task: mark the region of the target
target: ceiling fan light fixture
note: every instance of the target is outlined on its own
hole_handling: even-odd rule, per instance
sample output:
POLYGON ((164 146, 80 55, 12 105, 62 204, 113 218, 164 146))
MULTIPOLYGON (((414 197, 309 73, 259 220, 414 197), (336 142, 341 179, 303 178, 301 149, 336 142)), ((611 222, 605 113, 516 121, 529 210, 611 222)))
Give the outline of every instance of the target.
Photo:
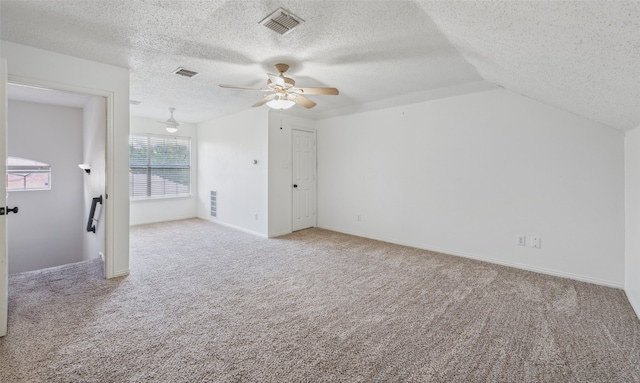
POLYGON ((304 96, 308 95, 339 95, 338 88, 318 87, 310 87, 298 88, 295 86, 296 82, 292 79, 283 75, 289 69, 289 65, 282 63, 274 65, 280 74, 276 75, 267 73, 267 88, 260 88, 220 84, 219 86, 223 88, 230 88, 246 90, 251 90, 270 93, 252 105, 252 107, 259 107, 266 104, 269 108, 280 110, 288 109, 297 104, 307 109, 312 108, 318 104, 304 96))
POLYGON ((291 108, 296 103, 282 96, 279 96, 279 97, 273 100, 267 102, 266 105, 273 109, 282 110, 291 108))
POLYGON ((175 108, 169 108, 170 114, 171 112, 170 118, 166 121, 165 126, 166 131, 170 133, 176 133, 178 130, 179 123, 176 121, 173 115, 175 108))

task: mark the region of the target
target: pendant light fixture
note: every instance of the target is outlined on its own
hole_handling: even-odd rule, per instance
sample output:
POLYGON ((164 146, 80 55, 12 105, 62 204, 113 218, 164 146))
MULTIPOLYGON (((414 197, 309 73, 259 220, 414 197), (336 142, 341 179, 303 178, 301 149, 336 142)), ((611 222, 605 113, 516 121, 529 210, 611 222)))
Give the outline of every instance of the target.
POLYGON ((170 117, 165 123, 165 128, 167 132, 172 133, 176 133, 178 130, 178 126, 181 125, 177 122, 173 116, 173 112, 175 111, 175 108, 169 108, 170 113, 171 113, 170 117))

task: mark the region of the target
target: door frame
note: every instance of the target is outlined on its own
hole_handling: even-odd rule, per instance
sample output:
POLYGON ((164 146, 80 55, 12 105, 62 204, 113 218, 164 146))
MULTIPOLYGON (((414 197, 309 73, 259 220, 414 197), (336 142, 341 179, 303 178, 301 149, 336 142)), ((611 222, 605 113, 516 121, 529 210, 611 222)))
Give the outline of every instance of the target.
POLYGON ((105 168, 105 198, 103 206, 104 218, 102 222, 105 226, 104 272, 104 278, 115 278, 115 270, 113 249, 115 248, 114 237, 114 219, 115 213, 113 204, 109 202, 109 195, 114 196, 114 170, 115 166, 114 137, 114 92, 81 87, 77 86, 38 79, 30 78, 8 74, 7 83, 41 88, 101 97, 105 97, 106 109, 105 168))
MULTIPOLYGON (((292 126, 290 136, 290 146, 291 166, 290 189, 292 188, 294 173, 294 138, 293 140, 294 131, 300 131, 313 133, 315 162, 313 191, 314 193, 314 222, 312 227, 317 227, 318 218, 317 209, 318 198, 317 187, 318 184, 317 179, 317 169, 318 165, 317 156, 317 130, 313 128, 300 127, 296 126, 292 126)), ((291 189, 291 195, 291 231, 293 233, 295 216, 294 202, 294 191, 291 189)))
MULTIPOLYGON (((0 166, 2 169, 0 177, 2 178, 0 190, 2 197, 0 197, 0 206, 6 208, 6 163, 8 147, 6 138, 8 135, 8 118, 6 113, 8 109, 7 88, 7 60, 3 58, 0 61, 0 146, 0 166)), ((7 228, 7 213, 0 218, 0 246, 3 246, 0 250, 0 337, 5 336, 7 332, 8 318, 8 252, 7 237, 8 233, 7 228)))

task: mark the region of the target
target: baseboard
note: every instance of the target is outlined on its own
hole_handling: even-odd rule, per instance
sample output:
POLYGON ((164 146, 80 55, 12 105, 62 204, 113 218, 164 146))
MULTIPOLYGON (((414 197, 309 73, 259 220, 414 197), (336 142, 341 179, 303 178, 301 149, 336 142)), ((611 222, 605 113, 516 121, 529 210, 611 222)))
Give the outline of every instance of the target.
POLYGON ((124 270, 122 270, 115 273, 113 273, 115 274, 111 276, 107 279, 111 279, 126 276, 130 274, 130 270, 128 269, 124 270))
POLYGON ((634 310, 636 314, 636 315, 640 320, 640 296, 638 296, 625 289, 625 293, 629 302, 634 310))
POLYGON ((241 227, 214 219, 207 217, 195 217, 198 218, 203 219, 213 223, 240 231, 257 236, 264 238, 269 238, 266 234, 254 231, 241 227))
POLYGON ((269 234, 268 238, 273 238, 282 236, 287 235, 292 233, 292 231, 284 231, 284 232, 269 234))
POLYGON ((196 216, 186 216, 184 217, 173 217, 169 219, 160 219, 148 221, 140 222, 130 223, 130 227, 133 226, 143 225, 159 223, 165 222, 169 222, 183 220, 195 218, 200 218, 196 216))
POLYGON ((621 284, 586 276, 575 274, 549 269, 531 266, 514 262, 509 262, 484 256, 449 249, 397 240, 389 238, 374 236, 356 232, 346 231, 341 229, 324 226, 318 228, 320 228, 356 236, 397 244, 440 253, 467 258, 514 268, 560 277, 614 288, 623 289, 623 285, 621 284))

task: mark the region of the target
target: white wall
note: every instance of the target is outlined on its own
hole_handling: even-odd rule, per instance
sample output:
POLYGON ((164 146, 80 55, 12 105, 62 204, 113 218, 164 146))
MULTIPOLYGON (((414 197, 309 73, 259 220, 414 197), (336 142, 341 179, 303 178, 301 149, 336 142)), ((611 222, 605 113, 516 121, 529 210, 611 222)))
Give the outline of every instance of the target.
POLYGON ((622 132, 507 91, 500 89, 388 109, 317 121, 318 136, 318 227, 449 253, 617 287, 624 284, 624 136, 622 132), (543 246, 539 249, 530 248, 531 235, 541 236, 543 246), (527 235, 527 247, 516 246, 517 234, 527 235))
POLYGON ((273 237, 290 233, 292 229, 292 143, 291 139, 292 129, 307 130, 315 131, 315 121, 290 115, 286 111, 282 112, 272 110, 269 112, 268 173, 268 236, 273 237))
POLYGON ((157 120, 132 116, 130 119, 130 129, 132 134, 141 134, 150 133, 162 135, 170 135, 191 138, 191 196, 187 197, 181 197, 157 199, 131 200, 130 211, 130 225, 135 225, 175 220, 197 217, 196 205, 197 181, 197 125, 182 122, 177 133, 169 133, 165 130, 165 126, 157 122, 157 120))
POLYGON ((263 236, 268 236, 267 212, 268 206, 267 174, 268 170, 268 111, 264 108, 254 108, 236 114, 198 124, 198 196, 197 209, 198 217, 210 220, 263 236), (218 214, 217 219, 210 216, 210 193, 213 189, 218 191, 218 214), (259 161, 255 165, 254 160, 259 161))
POLYGON ((91 165, 91 171, 89 175, 82 171, 84 184, 83 198, 84 196, 83 211, 84 226, 83 233, 83 260, 96 258, 105 252, 105 226, 103 222, 103 205, 97 204, 94 219, 95 233, 86 231, 87 222, 93 198, 102 196, 104 201, 106 191, 105 186, 106 176, 105 172, 106 118, 106 101, 104 97, 90 97, 83 110, 83 156, 82 163, 91 165))
POLYGON ((62 90, 69 90, 107 97, 107 158, 106 193, 108 197, 104 204, 106 254, 105 265, 105 276, 109 278, 127 274, 129 270, 129 209, 128 186, 128 146, 129 124, 129 70, 9 42, 0 41, 0 56, 7 59, 9 81, 22 83, 43 85, 62 90))
POLYGON ((40 269, 75 262, 82 260, 83 210, 83 173, 77 166, 82 160, 82 109, 9 100, 8 109, 8 155, 40 161, 52 165, 51 190, 33 191, 13 191, 8 193, 8 206, 19 206, 19 213, 10 215, 8 221, 8 258, 9 272, 14 273, 40 269))
POLYGON ((625 292, 636 312, 640 317, 640 126, 626 133, 625 140, 625 194, 626 214, 625 237, 626 241, 625 252, 625 292))

